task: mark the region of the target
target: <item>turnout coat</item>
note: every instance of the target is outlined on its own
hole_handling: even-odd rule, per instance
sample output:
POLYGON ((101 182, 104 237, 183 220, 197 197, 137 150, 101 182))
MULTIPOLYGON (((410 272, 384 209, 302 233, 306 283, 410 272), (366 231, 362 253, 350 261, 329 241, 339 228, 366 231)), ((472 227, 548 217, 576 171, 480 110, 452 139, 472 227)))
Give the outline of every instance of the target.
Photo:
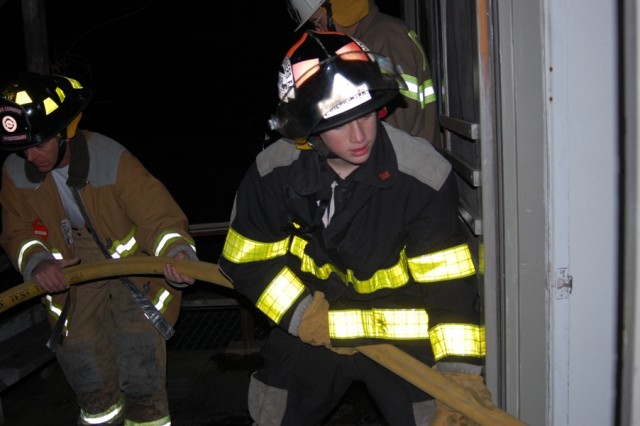
MULTIPOLYGON (((132 256, 172 256, 185 249, 196 259, 194 242, 188 232, 188 222, 186 216, 160 181, 149 173, 138 159, 117 142, 99 133, 80 131, 70 142, 71 156, 67 186, 78 189, 83 204, 95 230, 112 258, 132 256)), ((41 173, 25 160, 14 154, 10 154, 3 165, 0 199, 2 207, 2 232, 0 242, 13 265, 27 281, 31 279, 33 270, 40 260, 70 258, 76 256, 72 232, 58 189, 51 173, 41 173)), ((164 278, 130 277, 148 299, 157 306, 172 326, 177 319, 181 302, 181 292, 167 283, 164 278)), ((55 322, 68 292, 42 298, 50 312, 50 323, 55 322)), ((72 299, 79 286, 71 286, 72 299)))
POLYGON ((296 336, 300 320, 315 291, 322 291, 329 302, 329 328, 332 346, 351 346, 384 342, 399 345, 431 345, 435 361, 459 361, 479 364, 485 354, 484 331, 480 323, 476 270, 467 242, 467 231, 458 216, 458 194, 452 166, 426 141, 379 121, 377 137, 370 158, 344 180, 340 179, 323 158, 314 151, 299 150, 289 141, 281 139, 261 152, 242 180, 237 193, 228 234, 219 265, 238 291, 242 293, 276 325, 296 336), (328 208, 334 211, 326 227, 322 220, 328 208))

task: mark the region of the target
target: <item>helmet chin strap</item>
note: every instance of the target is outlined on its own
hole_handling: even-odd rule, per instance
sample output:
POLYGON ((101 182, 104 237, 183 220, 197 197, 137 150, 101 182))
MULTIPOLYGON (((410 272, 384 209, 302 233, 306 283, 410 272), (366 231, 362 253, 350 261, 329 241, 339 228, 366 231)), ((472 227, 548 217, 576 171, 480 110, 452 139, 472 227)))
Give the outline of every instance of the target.
POLYGON ((57 160, 55 164, 52 169, 53 170, 57 168, 62 161, 66 153, 67 148, 67 144, 68 138, 64 135, 63 135, 58 144, 58 155, 57 160))
POLYGON ((67 150, 68 146, 68 141, 74 137, 77 131, 77 127, 79 122, 82 117, 82 112, 79 112, 64 130, 61 133, 61 138, 58 145, 58 155, 57 160, 52 170, 56 169, 63 160, 67 150))
POLYGON ((329 2, 328 0, 324 2, 323 7, 325 8, 327 17, 327 29, 331 31, 336 31, 335 25, 334 24, 331 5, 330 0, 329 2))
POLYGON ((308 145, 310 146, 317 152, 322 156, 328 158, 338 158, 338 156, 330 150, 327 147, 319 136, 310 136, 308 140, 308 145))

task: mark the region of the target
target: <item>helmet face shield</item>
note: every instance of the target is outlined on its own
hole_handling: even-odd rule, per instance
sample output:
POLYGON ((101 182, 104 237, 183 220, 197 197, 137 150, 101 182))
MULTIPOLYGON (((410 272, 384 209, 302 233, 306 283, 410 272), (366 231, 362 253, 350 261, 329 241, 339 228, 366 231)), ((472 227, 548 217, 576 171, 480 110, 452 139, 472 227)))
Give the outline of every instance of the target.
POLYGON ((283 63, 280 88, 280 102, 275 115, 276 129, 284 136, 290 138, 306 138, 346 123, 381 108, 399 93, 400 89, 406 88, 405 84, 389 58, 357 48, 350 48, 322 61, 305 61, 292 64, 287 57, 283 63))

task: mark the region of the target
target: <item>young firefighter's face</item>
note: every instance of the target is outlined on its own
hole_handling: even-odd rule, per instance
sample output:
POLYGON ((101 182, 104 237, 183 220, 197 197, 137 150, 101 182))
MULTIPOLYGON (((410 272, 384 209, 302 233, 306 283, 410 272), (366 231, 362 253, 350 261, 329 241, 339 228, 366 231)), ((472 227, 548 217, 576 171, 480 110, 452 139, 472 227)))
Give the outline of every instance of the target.
POLYGON ((356 165, 360 165, 367 161, 371 153, 371 150, 376 139, 377 131, 377 115, 375 111, 366 115, 335 128, 331 129, 320 134, 321 139, 329 150, 346 162, 356 165))

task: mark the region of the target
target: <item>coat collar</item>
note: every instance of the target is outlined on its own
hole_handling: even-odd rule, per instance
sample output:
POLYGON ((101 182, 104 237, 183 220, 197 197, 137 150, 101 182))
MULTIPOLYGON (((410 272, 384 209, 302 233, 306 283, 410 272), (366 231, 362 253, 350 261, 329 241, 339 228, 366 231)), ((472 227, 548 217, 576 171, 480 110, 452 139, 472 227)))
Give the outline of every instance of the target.
MULTIPOLYGON (((393 186, 398 176, 398 168, 396 155, 387 133, 381 121, 377 122, 377 134, 370 158, 347 177, 347 181, 354 181, 374 188, 385 188, 393 186)), ((335 173, 327 163, 326 159, 313 150, 301 152, 294 176, 291 180, 292 186, 298 194, 307 195, 318 192, 325 186, 337 179, 335 173)))
MULTIPOLYGON (((67 149, 70 149, 70 153, 69 176, 67 180, 67 184, 72 187, 80 189, 86 186, 90 162, 87 140, 84 132, 78 131, 75 137, 68 142, 67 149)), ((43 182, 48 173, 40 172, 37 168, 27 161, 25 161, 25 175, 30 182, 37 183, 43 182)))

